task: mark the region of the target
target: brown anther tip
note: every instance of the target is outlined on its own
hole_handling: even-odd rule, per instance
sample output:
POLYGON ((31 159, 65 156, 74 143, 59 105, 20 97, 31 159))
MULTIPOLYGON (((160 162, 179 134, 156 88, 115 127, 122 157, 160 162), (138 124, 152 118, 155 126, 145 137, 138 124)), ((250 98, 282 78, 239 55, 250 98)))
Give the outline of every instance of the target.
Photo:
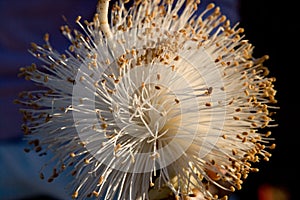
POLYGON ((24 148, 24 152, 28 153, 29 151, 30 153, 30 149, 26 148, 24 148))
POLYGON ((98 184, 101 185, 103 183, 104 179, 103 175, 102 177, 101 175, 98 181, 98 184))
POLYGON ((269 55, 264 55, 264 59, 267 60, 269 59, 269 55))
POLYGON ((228 196, 226 195, 222 197, 221 200, 228 200, 228 196))
POLYGON ((16 99, 12 102, 15 104, 20 104, 20 101, 16 99))
POLYGON ((116 152, 121 148, 121 144, 117 144, 114 148, 115 153, 116 152))
POLYGON ((234 111, 239 112, 243 109, 239 108, 238 108, 234 111))
POLYGON ((79 23, 81 19, 81 16, 77 16, 76 21, 76 23, 79 23))
POLYGON ((227 17, 224 15, 220 18, 220 22, 222 22, 226 21, 227 17))
POLYGON ((72 152, 71 154, 70 152, 70 157, 72 157, 72 158, 76 156, 74 152, 72 152))
POLYGON ((233 192, 235 191, 235 187, 234 186, 230 186, 230 188, 228 188, 232 191, 230 192, 233 192))
POLYGON ((252 168, 251 171, 254 172, 259 172, 259 169, 257 168, 252 168))
POLYGON ((53 182, 54 178, 52 177, 51 176, 48 180, 49 183, 53 182))
POLYGON ((211 3, 207 5, 206 9, 210 10, 211 9, 215 7, 215 4, 213 3, 211 3))
POLYGON ((155 89, 160 90, 161 89, 159 85, 158 87, 156 84, 155 89))
POLYGON ((275 149, 276 148, 276 144, 273 143, 270 147, 270 149, 275 149))
POLYGON ((240 117, 236 116, 233 116, 233 119, 236 120, 240 120, 240 117))
POLYGON ((74 199, 78 197, 78 192, 76 190, 72 195, 73 200, 74 199))
POLYGON ((49 34, 47 32, 44 36, 44 41, 48 42, 49 40, 49 34))
POLYGON ((42 173, 41 172, 39 176, 42 181, 44 178, 44 174, 42 173))
POLYGON ((209 102, 208 102, 204 104, 206 105, 205 106, 209 107, 213 105, 209 102))
POLYGON ((39 152, 43 149, 39 146, 37 146, 35 149, 36 152, 39 152))
POLYGON ((102 129, 105 129, 109 126, 105 123, 101 124, 102 129))
POLYGON ((172 60, 177 61, 181 58, 178 56, 178 55, 172 60))
POLYGON ((32 42, 31 45, 31 46, 35 51, 38 47, 38 45, 36 43, 32 42))
POLYGON ((96 197, 100 196, 99 195, 99 193, 95 191, 93 191, 92 194, 96 197))
POLYGON ((264 157, 263 160, 265 161, 269 161, 269 158, 268 157, 264 157))

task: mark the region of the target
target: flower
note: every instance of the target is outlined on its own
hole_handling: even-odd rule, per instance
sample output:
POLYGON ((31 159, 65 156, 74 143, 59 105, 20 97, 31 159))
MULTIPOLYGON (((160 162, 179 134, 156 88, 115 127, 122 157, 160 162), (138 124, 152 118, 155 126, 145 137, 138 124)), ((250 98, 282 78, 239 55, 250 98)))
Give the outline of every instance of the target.
POLYGON ((75 177, 68 187, 73 198, 100 197, 107 199, 161 199, 165 198, 184 199, 206 198, 215 199, 221 198, 226 199, 235 189, 239 189, 250 172, 259 170, 251 165, 261 160, 268 160, 271 155, 268 151, 275 147, 269 128, 275 126, 273 116, 276 102, 274 84, 275 78, 268 76, 268 68, 263 65, 268 56, 257 58, 252 57, 254 47, 246 40, 242 28, 232 25, 214 4, 209 4, 202 14, 194 15, 200 1, 156 1, 136 0, 128 10, 122 0, 112 6, 111 23, 107 23, 109 1, 100 0, 93 21, 81 23, 80 16, 76 21, 82 30, 72 30, 67 26, 61 27, 62 32, 72 43, 64 54, 57 53, 49 41, 49 35, 45 34, 45 46, 40 46, 33 43, 31 51, 34 56, 45 63, 41 66, 34 65, 20 69, 20 75, 40 86, 36 91, 22 92, 17 102, 25 107, 21 108, 24 118, 23 130, 30 146, 25 151, 35 150, 41 156, 50 151, 55 155, 49 162, 56 163, 52 174, 46 176, 42 171, 41 178, 47 178, 50 183, 59 175, 69 172, 75 177))

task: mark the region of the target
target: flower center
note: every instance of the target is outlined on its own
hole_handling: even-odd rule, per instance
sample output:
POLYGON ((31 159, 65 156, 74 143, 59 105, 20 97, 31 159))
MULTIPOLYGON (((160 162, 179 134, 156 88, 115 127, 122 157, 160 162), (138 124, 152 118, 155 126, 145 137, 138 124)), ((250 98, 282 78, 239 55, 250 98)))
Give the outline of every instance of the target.
POLYGON ((170 117, 169 115, 171 111, 169 104, 174 102, 171 97, 175 96, 165 87, 153 84, 141 84, 143 85, 137 89, 134 93, 132 97, 132 101, 128 107, 131 108, 129 111, 131 115, 129 121, 141 127, 141 129, 146 129, 148 132, 148 136, 155 138, 157 138, 168 132, 164 128, 170 117))

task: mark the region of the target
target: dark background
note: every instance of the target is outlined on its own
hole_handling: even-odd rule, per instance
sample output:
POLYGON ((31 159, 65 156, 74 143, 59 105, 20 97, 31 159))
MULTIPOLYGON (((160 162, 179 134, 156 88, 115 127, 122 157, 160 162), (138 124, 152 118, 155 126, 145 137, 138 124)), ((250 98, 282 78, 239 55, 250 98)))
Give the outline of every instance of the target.
MULTIPOLYGON (((296 9, 296 5, 287 1, 255 0, 241 0, 241 27, 244 27, 246 36, 254 46, 254 57, 260 57, 266 54, 270 56, 270 59, 264 63, 270 69, 270 75, 276 77, 275 87, 277 91, 276 97, 280 109, 278 110, 275 118, 278 123, 278 127, 272 129, 273 136, 275 137, 276 149, 271 152, 272 156, 269 162, 263 162, 259 163, 260 172, 250 174, 244 185, 242 190, 236 193, 242 200, 246 199, 253 200, 258 199, 258 190, 263 185, 268 185, 285 192, 289 195, 288 199, 292 200, 299 199, 297 194, 298 180, 298 172, 297 159, 299 151, 297 147, 299 142, 297 141, 299 132, 297 125, 299 124, 298 119, 299 106, 297 101, 299 84, 298 71, 299 65, 297 61, 299 57, 299 50, 297 46, 299 38, 297 38, 299 33, 297 32, 299 23, 296 16, 300 14, 296 9)), ((275 200, 276 198, 276 192, 274 192, 275 200)), ((281 200, 278 194, 277 199, 281 200)))

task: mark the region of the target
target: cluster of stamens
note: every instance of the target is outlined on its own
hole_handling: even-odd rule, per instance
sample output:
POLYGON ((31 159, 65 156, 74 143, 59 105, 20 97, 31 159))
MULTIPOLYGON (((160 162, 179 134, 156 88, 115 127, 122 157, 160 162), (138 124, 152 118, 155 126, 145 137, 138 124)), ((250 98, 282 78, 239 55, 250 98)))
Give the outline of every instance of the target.
POLYGON ((202 195, 208 199, 228 199, 228 194, 242 188, 242 184, 250 172, 259 171, 252 165, 262 159, 268 161, 271 155, 268 151, 275 148, 269 128, 275 126, 272 122, 276 91, 274 87, 275 78, 268 77, 269 70, 262 64, 269 56, 256 59, 252 57, 253 47, 242 35, 244 30, 237 25, 232 27, 226 17, 221 15, 220 8, 210 4, 203 13, 196 17, 192 15, 197 9, 199 1, 162 1, 134 1, 131 9, 127 10, 124 2, 112 6, 111 25, 107 24, 107 16, 108 1, 99 0, 98 11, 91 22, 85 21, 83 25, 79 16, 76 21, 83 31, 72 30, 67 26, 62 26, 61 31, 71 42, 69 50, 62 54, 57 53, 50 44, 48 34, 45 35, 45 46, 40 46, 33 43, 31 53, 46 64, 41 69, 34 64, 26 68, 20 68, 20 76, 39 84, 43 88, 21 93, 17 102, 25 107, 21 110, 24 121, 22 128, 29 141, 29 147, 26 152, 33 150, 43 156, 49 151, 54 152, 57 163, 50 174, 40 173, 41 180, 47 177, 49 183, 69 168, 74 179, 70 185, 74 198, 97 197, 104 195, 107 199, 116 196, 120 199, 140 198, 144 199, 167 196, 177 199, 191 199, 202 195))

